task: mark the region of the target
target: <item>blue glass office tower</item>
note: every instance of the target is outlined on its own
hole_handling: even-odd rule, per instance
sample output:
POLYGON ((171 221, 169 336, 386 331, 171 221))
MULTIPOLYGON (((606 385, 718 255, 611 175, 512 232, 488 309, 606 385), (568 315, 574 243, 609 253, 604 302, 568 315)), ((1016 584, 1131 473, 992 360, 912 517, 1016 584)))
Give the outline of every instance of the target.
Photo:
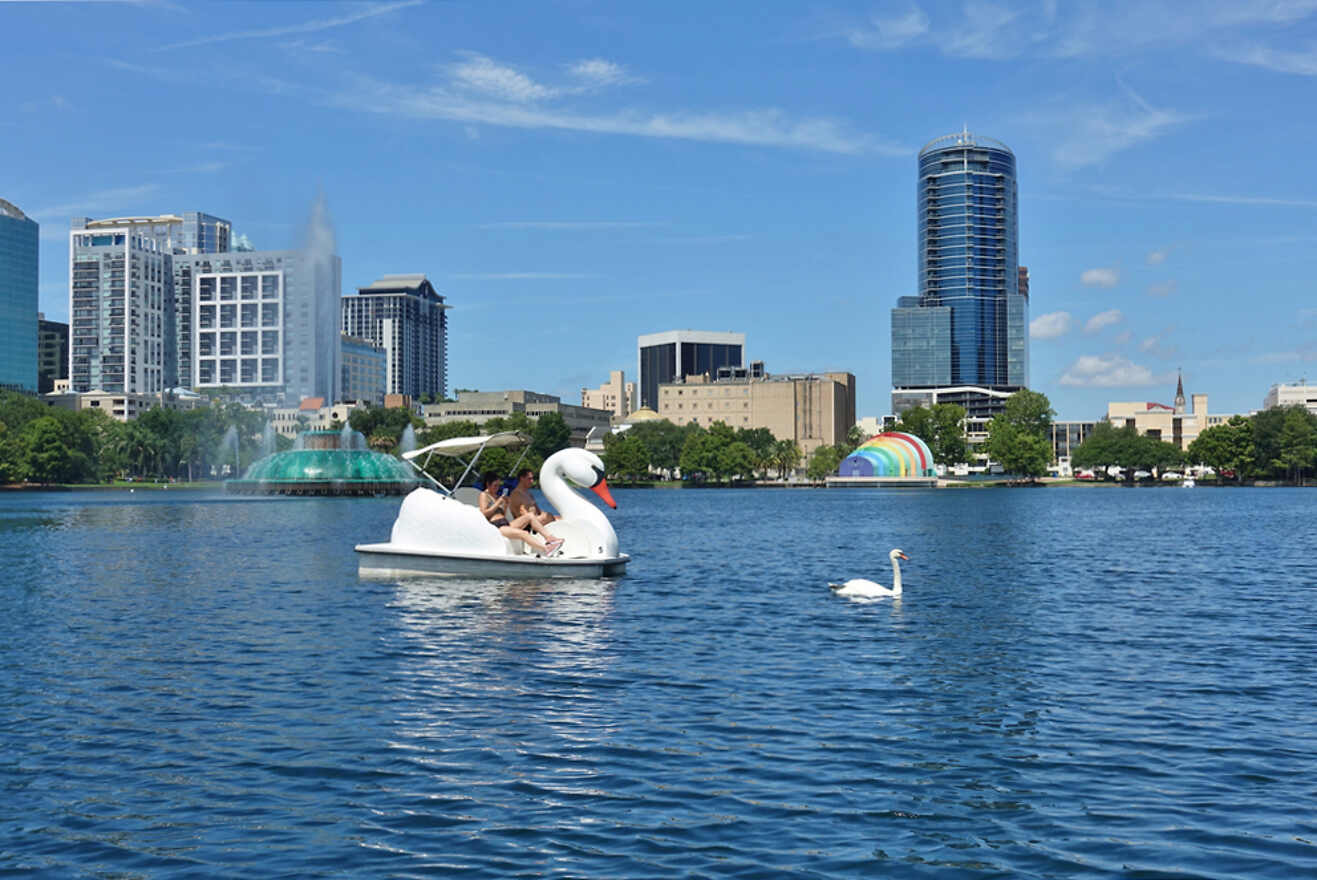
POLYGON ((31 392, 37 391, 38 283, 38 224, 9 202, 0 198, 0 388, 31 392))
POLYGON ((1009 392, 1028 385, 1028 292, 1021 289, 1018 259, 1018 213, 1015 156, 1004 144, 963 131, 931 141, 918 154, 918 297, 901 297, 892 314, 892 378, 894 389, 960 387, 1009 392))

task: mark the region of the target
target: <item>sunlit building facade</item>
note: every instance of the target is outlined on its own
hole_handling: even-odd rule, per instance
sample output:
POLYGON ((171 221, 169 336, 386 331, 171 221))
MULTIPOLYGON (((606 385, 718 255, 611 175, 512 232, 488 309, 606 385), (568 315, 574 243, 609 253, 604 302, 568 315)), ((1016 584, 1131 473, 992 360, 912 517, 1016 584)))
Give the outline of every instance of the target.
POLYGON ((0 388, 30 392, 38 391, 37 339, 38 335, 38 265, 39 225, 10 202, 0 198, 0 388))
MULTIPOLYGON (((918 296, 901 297, 892 313, 892 373, 894 401, 901 391, 952 386, 1011 392, 1028 386, 1028 274, 1018 265, 1018 211, 1015 156, 1003 143, 962 132, 933 140, 919 153, 917 198, 918 296)), ((995 406, 1001 395, 984 395, 984 405, 995 406)))
POLYGON ((416 401, 432 395, 439 398, 447 397, 447 311, 450 307, 423 274, 385 275, 368 286, 358 288, 357 296, 342 296, 340 327, 342 334, 366 340, 385 350, 387 362, 386 390, 390 394, 400 394, 416 401))
POLYGON ((640 406, 658 410, 658 388, 662 384, 683 380, 687 376, 702 375, 714 378, 723 367, 739 367, 744 364, 745 350, 745 335, 741 333, 682 330, 676 330, 638 336, 638 349, 637 370, 640 406))

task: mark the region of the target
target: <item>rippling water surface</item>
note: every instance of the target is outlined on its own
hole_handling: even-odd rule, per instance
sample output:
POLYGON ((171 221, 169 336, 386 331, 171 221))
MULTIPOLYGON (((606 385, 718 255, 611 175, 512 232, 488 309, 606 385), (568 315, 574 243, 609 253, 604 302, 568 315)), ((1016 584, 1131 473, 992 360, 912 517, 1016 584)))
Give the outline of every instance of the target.
POLYGON ((625 578, 609 581, 362 580, 351 545, 387 538, 397 500, 235 500, 186 492, 0 495, 0 874, 121 877, 220 876, 718 877, 1296 877, 1317 875, 1317 714, 1312 684, 1317 631, 1312 490, 1120 490, 1056 489, 974 491, 618 491, 614 523, 633 561, 625 578), (903 598, 862 604, 832 596, 825 583, 861 575, 888 582, 891 546, 909 553, 903 598))

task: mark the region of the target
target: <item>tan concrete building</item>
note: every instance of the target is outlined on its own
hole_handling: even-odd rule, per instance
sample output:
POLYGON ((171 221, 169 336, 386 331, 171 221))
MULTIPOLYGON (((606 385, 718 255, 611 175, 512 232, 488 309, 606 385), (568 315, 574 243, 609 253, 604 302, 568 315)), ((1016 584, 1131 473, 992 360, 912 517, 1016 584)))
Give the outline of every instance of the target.
POLYGON ((581 406, 589 408, 611 410, 618 421, 625 419, 636 407, 636 386, 634 382, 626 382, 624 371, 610 371, 609 380, 597 389, 581 388, 581 406))
POLYGON ((583 448, 591 428, 599 427, 607 429, 611 426, 613 412, 605 409, 563 404, 559 397, 525 390, 488 391, 458 391, 458 400, 436 404, 428 404, 423 407, 425 422, 429 426, 465 420, 481 425, 492 418, 509 416, 515 413, 523 413, 533 419, 548 412, 558 412, 571 430, 571 444, 583 448))
POLYGON ((1279 406, 1291 406, 1295 405, 1304 406, 1310 413, 1317 414, 1317 386, 1306 385, 1306 381, 1302 381, 1292 384, 1277 384, 1272 386, 1264 399, 1263 409, 1268 409, 1279 406))
POLYGON ((298 407, 266 408, 267 417, 276 432, 283 436, 294 438, 303 431, 312 430, 325 430, 331 428, 335 422, 341 425, 348 423, 351 413, 365 405, 354 402, 342 402, 328 406, 323 397, 309 397, 303 399, 298 407))
POLYGON ((1226 422, 1232 415, 1226 414, 1213 416, 1208 413, 1208 396, 1204 394, 1193 394, 1191 408, 1186 410, 1182 379, 1177 382, 1176 396, 1173 405, 1147 401, 1108 403, 1107 420, 1116 428, 1132 426, 1141 434, 1155 437, 1184 449, 1207 428, 1226 422))
POLYGON ((848 431, 856 422, 855 376, 849 373, 805 374, 748 376, 710 381, 707 375, 687 376, 685 382, 662 384, 658 387, 658 415, 676 424, 696 423, 705 428, 720 420, 735 429, 767 428, 777 438, 797 442, 806 459, 820 446, 845 442, 848 431))
POLYGON ((207 399, 193 393, 181 391, 154 393, 130 393, 95 390, 84 392, 75 392, 64 389, 41 395, 47 405, 76 411, 87 410, 98 410, 121 422, 131 421, 155 406, 176 410, 188 410, 208 404, 207 399))

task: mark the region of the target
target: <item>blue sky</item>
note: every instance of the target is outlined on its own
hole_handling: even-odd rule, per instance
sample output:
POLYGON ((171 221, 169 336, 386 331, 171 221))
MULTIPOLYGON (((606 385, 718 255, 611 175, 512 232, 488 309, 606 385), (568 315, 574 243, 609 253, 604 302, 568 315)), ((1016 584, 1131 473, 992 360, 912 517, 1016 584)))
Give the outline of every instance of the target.
POLYGON ((1272 383, 1317 376, 1317 180, 1309 171, 1317 130, 1317 0, 1189 0, 812 4, 376 2, 0 2, 0 28, 7 36, 0 120, 0 193, 42 223, 41 304, 49 318, 67 318, 67 218, 199 210, 226 217, 260 249, 298 247, 317 194, 328 199, 347 293, 385 273, 424 272, 450 300, 450 387, 529 388, 575 399, 615 368, 634 374, 636 335, 678 328, 744 331, 749 355, 775 372, 842 369, 856 373, 860 416, 890 410, 889 308, 915 288, 915 154, 925 142, 963 127, 1009 144, 1019 162, 1020 261, 1031 268, 1031 382, 1064 418, 1099 418, 1109 400, 1170 400, 1179 367, 1189 393, 1209 393, 1212 413, 1255 410, 1272 383))

